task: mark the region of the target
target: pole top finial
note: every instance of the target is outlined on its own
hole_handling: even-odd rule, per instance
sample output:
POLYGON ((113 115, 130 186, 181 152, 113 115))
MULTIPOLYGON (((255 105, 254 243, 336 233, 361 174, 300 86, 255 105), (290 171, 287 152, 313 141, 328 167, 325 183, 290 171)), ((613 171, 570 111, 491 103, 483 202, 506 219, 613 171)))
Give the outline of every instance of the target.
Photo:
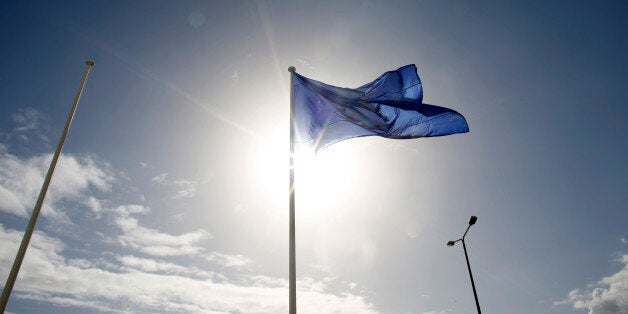
POLYGON ((288 69, 289 72, 295 72, 296 70, 297 69, 293 66, 290 66, 288 69))
POLYGON ((95 64, 93 60, 87 60, 86 63, 86 65, 90 66, 94 66, 95 64))

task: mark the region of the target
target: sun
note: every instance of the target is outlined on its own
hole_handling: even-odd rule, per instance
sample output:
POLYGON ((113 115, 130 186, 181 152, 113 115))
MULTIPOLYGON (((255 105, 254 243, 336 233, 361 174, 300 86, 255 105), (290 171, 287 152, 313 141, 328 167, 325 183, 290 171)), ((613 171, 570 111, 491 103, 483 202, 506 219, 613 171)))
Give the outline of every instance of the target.
MULTIPOLYGON (((350 145, 345 147, 337 147, 333 149, 327 149, 317 154, 305 149, 297 149, 294 155, 295 163, 295 190, 297 211, 302 218, 320 218, 339 208, 344 201, 350 197, 357 175, 355 171, 355 158, 350 145)), ((253 152, 256 185, 261 189, 264 199, 278 205, 282 208, 287 207, 289 192, 289 134, 278 129, 271 136, 264 139, 253 152)))
POLYGON ((352 155, 345 152, 334 150, 320 152, 316 155, 311 152, 305 151, 297 151, 295 155, 295 186, 297 193, 297 204, 300 214, 312 218, 321 218, 320 215, 330 218, 330 214, 339 209, 342 205, 355 191, 353 191, 355 175, 350 158, 352 155))

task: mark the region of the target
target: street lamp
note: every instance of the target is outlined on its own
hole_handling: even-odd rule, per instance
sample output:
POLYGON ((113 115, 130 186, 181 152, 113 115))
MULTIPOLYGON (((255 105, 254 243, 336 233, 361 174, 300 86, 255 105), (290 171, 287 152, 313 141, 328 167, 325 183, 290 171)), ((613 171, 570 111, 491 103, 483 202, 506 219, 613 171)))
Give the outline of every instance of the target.
POLYGON ((474 283, 468 256, 464 239, 471 226, 475 224, 477 220, 477 216, 471 216, 466 230, 462 238, 453 241, 449 241, 445 244, 448 246, 454 246, 456 242, 460 241, 462 242, 465 255, 469 273, 473 290, 474 295, 478 314, 481 314, 480 306, 479 303, 476 290, 474 283))

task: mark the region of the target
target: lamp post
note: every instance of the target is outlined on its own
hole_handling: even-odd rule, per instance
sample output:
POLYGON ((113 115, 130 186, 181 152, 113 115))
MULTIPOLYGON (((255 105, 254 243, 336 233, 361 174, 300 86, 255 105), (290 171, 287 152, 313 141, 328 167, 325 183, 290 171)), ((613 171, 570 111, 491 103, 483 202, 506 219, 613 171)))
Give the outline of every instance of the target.
POLYGON ((458 239, 454 241, 449 241, 447 242, 447 246, 454 246, 456 242, 460 241, 462 242, 469 273, 473 290, 476 305, 478 313, 479 314, 481 314, 481 312, 477 294, 472 274, 468 256, 464 239, 471 226, 475 224, 477 220, 477 216, 471 216, 466 230, 462 238, 458 239))

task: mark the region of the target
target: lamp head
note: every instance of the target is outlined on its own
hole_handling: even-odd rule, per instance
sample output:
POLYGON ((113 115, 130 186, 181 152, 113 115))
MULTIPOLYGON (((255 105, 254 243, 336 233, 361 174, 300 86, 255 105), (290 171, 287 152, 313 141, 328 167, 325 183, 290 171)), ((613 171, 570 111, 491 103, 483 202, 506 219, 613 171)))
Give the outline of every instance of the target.
POLYGON ((469 220, 469 225, 473 225, 475 224, 477 220, 477 216, 471 216, 469 220))
POLYGON ((447 244, 447 246, 454 246, 455 242, 456 241, 448 241, 447 244))

